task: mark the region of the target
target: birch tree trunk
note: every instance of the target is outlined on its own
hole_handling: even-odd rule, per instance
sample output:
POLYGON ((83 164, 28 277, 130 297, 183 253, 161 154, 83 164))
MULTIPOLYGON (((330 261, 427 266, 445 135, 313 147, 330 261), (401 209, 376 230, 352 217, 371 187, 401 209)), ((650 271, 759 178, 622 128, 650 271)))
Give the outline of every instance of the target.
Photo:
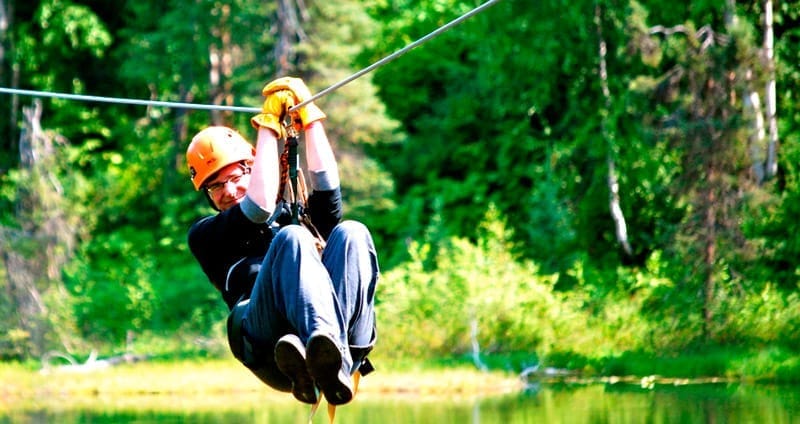
MULTIPOLYGON (((745 108, 752 116, 752 127, 749 139, 749 148, 752 165, 751 169, 753 179, 759 186, 777 174, 777 159, 778 137, 776 110, 776 92, 774 50, 772 0, 764 2, 764 17, 765 33, 763 45, 763 63, 768 79, 765 87, 764 104, 765 112, 762 108, 761 96, 757 87, 751 87, 744 99, 745 108)), ((735 1, 728 0, 728 12, 725 16, 735 16, 735 1)), ((748 70, 747 75, 750 82, 754 70, 748 70)), ((733 24, 732 19, 728 19, 728 25, 733 24)))
POLYGON ((766 167, 766 178, 773 178, 777 173, 777 153, 779 140, 777 122, 776 99, 775 65, 774 56, 773 14, 773 6, 771 0, 765 0, 765 33, 764 46, 766 65, 769 77, 766 88, 766 105, 767 121, 769 130, 766 167))
POLYGON ((609 192, 609 208, 615 227, 616 239, 627 255, 632 255, 632 250, 628 238, 626 221, 620 203, 618 176, 616 172, 615 158, 615 147, 613 136, 613 132, 608 129, 609 123, 609 115, 612 102, 608 81, 606 57, 607 49, 602 32, 602 25, 601 18, 602 12, 600 4, 595 2, 595 22, 598 35, 599 73, 604 101, 604 109, 602 115, 602 135, 607 148, 607 180, 609 192))
POLYGON ((744 98, 744 107, 752 116, 752 127, 750 135, 748 139, 750 159, 752 163, 751 168, 752 177, 756 184, 761 185, 766 178, 766 168, 765 142, 766 138, 765 121, 761 105, 760 94, 755 90, 751 90, 744 98))

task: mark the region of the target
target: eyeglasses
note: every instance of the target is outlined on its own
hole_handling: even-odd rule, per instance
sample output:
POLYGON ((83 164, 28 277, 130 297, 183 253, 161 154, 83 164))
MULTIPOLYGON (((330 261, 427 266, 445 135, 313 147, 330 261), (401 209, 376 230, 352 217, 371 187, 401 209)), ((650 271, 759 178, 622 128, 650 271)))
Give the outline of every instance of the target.
POLYGON ((242 174, 233 175, 227 178, 226 180, 205 186, 204 190, 210 195, 216 195, 222 192, 223 189, 230 183, 235 185, 239 183, 244 176, 250 174, 250 167, 244 168, 242 174))

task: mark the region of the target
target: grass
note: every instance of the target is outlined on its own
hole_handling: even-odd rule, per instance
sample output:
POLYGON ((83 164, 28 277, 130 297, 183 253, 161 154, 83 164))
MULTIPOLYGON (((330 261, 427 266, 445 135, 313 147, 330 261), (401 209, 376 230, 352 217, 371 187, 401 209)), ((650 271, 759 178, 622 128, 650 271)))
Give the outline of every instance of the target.
MULTIPOLYGON (((217 409, 214 399, 232 395, 239 399, 253 399, 259 401, 292 402, 291 397, 268 388, 229 355, 189 358, 179 355, 111 367, 80 371, 56 367, 41 370, 38 363, 0 363, 0 413, 24 403, 34 408, 41 403, 62 400, 66 404, 96 403, 98 399, 112 399, 116 402, 137 402, 146 397, 150 403, 182 404, 190 399, 217 409)), ((548 366, 560 369, 571 368, 567 377, 540 376, 542 381, 554 383, 638 383, 648 379, 648 384, 664 384, 718 381, 753 383, 778 383, 797 384, 800 380, 800 357, 779 347, 749 350, 721 349, 675 355, 658 355, 639 353, 626 353, 618 356, 599 358, 581 358, 565 355, 547 360, 548 366)), ((360 381, 359 396, 396 396, 465 398, 521 391, 525 386, 518 376, 519 366, 526 366, 530 356, 511 355, 486 358, 493 371, 479 372, 468 357, 444 358, 428 360, 373 358, 378 370, 360 381)))
MULTIPOLYGON (((238 397, 263 396, 287 399, 291 397, 268 388, 233 358, 213 359, 185 359, 166 361, 147 361, 85 371, 76 371, 58 367, 48 370, 37 370, 22 364, 0 363, 0 381, 5 382, 0 389, 0 412, 3 405, 55 398, 93 399, 100 398, 124 399, 128 398, 157 396, 167 398, 174 396, 185 398, 214 398, 208 395, 233 394, 238 397)), ((481 373, 467 367, 455 367, 447 369, 432 369, 405 365, 401 367, 402 371, 393 371, 391 366, 377 364, 380 368, 374 373, 361 379, 358 396, 388 395, 405 396, 476 396, 506 392, 521 389, 521 382, 513 374, 496 372, 481 373)))
POLYGON ((697 379, 713 377, 728 380, 759 383, 800 383, 800 360, 793 352, 775 347, 766 347, 759 349, 719 348, 696 352, 687 352, 671 355, 658 355, 628 352, 618 356, 607 358, 603 361, 600 371, 603 375, 635 375, 640 376, 655 375, 667 378, 688 378, 697 379))

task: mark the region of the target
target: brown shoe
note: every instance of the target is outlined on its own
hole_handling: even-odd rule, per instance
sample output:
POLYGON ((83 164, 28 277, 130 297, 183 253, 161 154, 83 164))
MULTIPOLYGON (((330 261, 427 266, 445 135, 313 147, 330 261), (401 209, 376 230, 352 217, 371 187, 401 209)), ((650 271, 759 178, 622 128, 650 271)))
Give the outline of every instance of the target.
POLYGON ((314 333, 309 339, 306 349, 306 362, 308 371, 330 405, 340 405, 350 402, 354 396, 352 382, 349 372, 349 365, 344 363, 342 355, 338 345, 330 335, 322 333, 314 333))
POLYGON ((279 339, 274 349, 275 361, 278 369, 290 379, 292 383, 292 393, 295 398, 303 403, 316 404, 318 399, 317 389, 312 378, 307 369, 306 364, 305 349, 299 337, 293 334, 287 334, 279 339))

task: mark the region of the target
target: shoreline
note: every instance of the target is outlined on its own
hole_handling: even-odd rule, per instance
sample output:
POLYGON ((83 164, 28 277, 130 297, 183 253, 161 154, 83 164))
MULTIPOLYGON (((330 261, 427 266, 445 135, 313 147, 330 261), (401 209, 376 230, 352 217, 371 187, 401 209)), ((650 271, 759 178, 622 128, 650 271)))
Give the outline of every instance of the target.
MULTIPOLYGON (((126 397, 181 396, 188 397, 222 395, 273 397, 281 398, 286 395, 268 387, 232 358, 192 359, 169 361, 142 361, 95 368, 54 367, 46 369, 36 370, 22 364, 0 363, 0 380, 5 384, 0 389, 0 404, 7 404, 19 399, 126 397)), ((627 386, 651 389, 656 386, 677 386, 707 384, 760 384, 757 380, 719 377, 677 378, 654 375, 644 376, 583 376, 575 374, 556 376, 538 375, 526 380, 513 373, 498 371, 481 371, 468 366, 442 367, 393 367, 390 363, 360 380, 358 395, 366 397, 471 397, 492 396, 524 391, 528 388, 542 385, 563 386, 581 386, 598 384, 627 386)))
MULTIPOLYGON (((6 383, 0 389, 0 399, 6 401, 10 398, 80 397, 181 395, 192 396, 251 393, 260 396, 284 396, 284 394, 268 387, 235 360, 223 359, 205 359, 162 362, 139 362, 92 369, 54 367, 46 370, 33 370, 17 364, 0 364, 0 379, 6 383)), ((380 369, 360 379, 358 393, 365 396, 390 394, 400 396, 481 396, 511 392, 523 389, 524 383, 515 375, 495 371, 483 372, 462 367, 450 369, 392 371, 380 369)))

